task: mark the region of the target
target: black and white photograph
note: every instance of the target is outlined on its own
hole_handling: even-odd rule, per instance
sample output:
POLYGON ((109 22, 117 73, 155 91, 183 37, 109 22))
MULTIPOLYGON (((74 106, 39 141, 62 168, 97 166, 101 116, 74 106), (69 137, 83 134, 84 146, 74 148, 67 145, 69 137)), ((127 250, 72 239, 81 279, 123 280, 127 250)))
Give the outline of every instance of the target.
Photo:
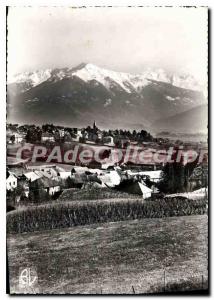
POLYGON ((96 6, 77 7, 67 6, 29 6, 7 6, 7 62, 6 102, 7 109, 6 136, 6 226, 7 260, 7 282, 9 294, 96 295, 130 295, 209 294, 208 225, 209 208, 208 167, 208 30, 209 12, 208 7, 96 6))

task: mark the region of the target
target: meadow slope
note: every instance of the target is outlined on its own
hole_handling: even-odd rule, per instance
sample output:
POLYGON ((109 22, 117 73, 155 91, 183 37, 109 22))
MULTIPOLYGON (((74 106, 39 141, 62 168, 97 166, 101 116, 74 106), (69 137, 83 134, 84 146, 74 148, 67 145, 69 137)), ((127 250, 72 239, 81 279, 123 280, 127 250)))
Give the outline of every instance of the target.
POLYGON ((21 293, 25 292, 36 293, 82 293, 91 294, 137 293, 160 292, 166 291, 174 284, 181 284, 182 289, 197 289, 204 288, 207 283, 207 215, 146 219, 79 226, 73 228, 52 230, 40 232, 16 234, 8 234, 7 239, 9 262, 9 269, 11 293, 21 293), (21 268, 36 267, 38 276, 38 282, 30 291, 19 287, 19 273, 21 268))

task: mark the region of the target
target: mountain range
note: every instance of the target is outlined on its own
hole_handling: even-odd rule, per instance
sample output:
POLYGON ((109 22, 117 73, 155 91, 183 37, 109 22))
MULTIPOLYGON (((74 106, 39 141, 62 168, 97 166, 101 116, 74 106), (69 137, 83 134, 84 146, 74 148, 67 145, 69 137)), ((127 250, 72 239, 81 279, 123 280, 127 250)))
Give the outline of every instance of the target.
MULTIPOLYGON (((90 125, 95 119, 101 128, 111 128, 148 129, 154 131, 160 131, 159 125, 164 125, 164 120, 168 120, 163 127, 168 129, 172 128, 173 116, 178 116, 178 119, 182 117, 182 113, 189 111, 192 120, 197 122, 194 108, 198 107, 197 112, 202 106, 206 107, 206 99, 203 93, 204 86, 191 75, 184 75, 172 74, 160 69, 153 70, 148 69, 139 74, 132 74, 113 71, 101 68, 92 64, 87 64, 83 63, 74 68, 50 69, 18 74, 8 81, 7 89, 8 121, 18 123, 33 123, 37 124, 52 123, 63 125, 78 127, 90 125)), ((184 125, 177 122, 172 130, 178 131, 183 130, 184 125)), ((185 130, 187 132, 194 132, 195 125, 191 123, 185 130)), ((207 125, 200 123, 202 127, 201 131, 205 130, 207 125)), ((206 109, 201 111, 206 115, 206 109)))

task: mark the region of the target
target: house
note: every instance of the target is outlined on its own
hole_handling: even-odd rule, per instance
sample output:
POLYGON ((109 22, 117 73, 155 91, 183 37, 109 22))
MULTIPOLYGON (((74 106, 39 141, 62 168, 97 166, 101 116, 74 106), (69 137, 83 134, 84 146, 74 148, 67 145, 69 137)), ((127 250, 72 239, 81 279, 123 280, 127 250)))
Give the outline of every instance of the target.
POLYGON ((58 129, 59 134, 60 138, 64 137, 65 133, 65 131, 63 127, 62 129, 58 129))
POLYGON ((105 170, 112 169, 113 170, 115 166, 115 164, 113 163, 106 163, 108 162, 104 163, 101 165, 101 169, 105 170))
POLYGON ((130 171, 132 170, 127 170, 127 174, 131 176, 139 175, 140 176, 148 176, 149 180, 155 183, 159 182, 161 178, 161 175, 162 171, 160 170, 154 171, 150 171, 134 172, 130 171))
POLYGON ((48 178, 43 177, 38 179, 38 185, 42 188, 51 196, 55 195, 58 192, 60 192, 61 188, 59 184, 60 183, 56 181, 48 178))
POLYGON ((140 193, 142 194, 143 198, 144 199, 149 198, 151 197, 152 189, 148 188, 143 182, 138 182, 139 190, 140 188, 140 193))
POLYGON ((15 143, 15 137, 13 133, 9 132, 7 132, 6 135, 6 140, 7 144, 11 144, 15 143))
POLYGON ((82 134, 81 139, 81 140, 85 142, 87 139, 88 141, 89 136, 88 132, 85 130, 83 130, 81 134, 82 134))
POLYGON ((54 142, 55 140, 55 139, 53 135, 54 134, 47 133, 49 132, 44 132, 46 133, 42 133, 41 140, 43 142, 49 141, 50 142, 54 142))
POLYGON ((8 171, 6 173, 6 188, 9 192, 9 190, 12 191, 15 189, 16 189, 17 185, 17 177, 12 172, 8 171))
POLYGON ((138 171, 138 170, 140 171, 144 170, 145 171, 151 171, 162 170, 163 168, 163 164, 159 163, 151 162, 145 163, 141 163, 137 161, 135 162, 133 162, 129 160, 130 161, 123 162, 121 165, 122 168, 125 169, 130 169, 138 171))
POLYGON ((42 177, 43 176, 48 178, 57 179, 58 177, 58 171, 57 173, 56 169, 52 168, 43 168, 38 171, 33 171, 37 174, 42 177))
POLYGON ((157 170, 155 171, 150 171, 140 172, 141 175, 144 175, 149 177, 150 181, 154 182, 155 183, 159 182, 161 180, 162 172, 161 170, 157 170))
POLYGON ((16 144, 20 143, 24 140, 24 136, 17 132, 13 132, 9 131, 11 132, 7 132, 6 139, 8 144, 16 144))
POLYGON ((88 167, 76 166, 74 166, 71 171, 72 174, 77 173, 82 174, 80 173, 84 173, 89 170, 88 167))
POLYGON ((101 180, 103 188, 104 187, 114 187, 119 185, 121 181, 121 178, 117 171, 113 170, 114 171, 110 171, 102 175, 100 175, 97 177, 101 180))
POLYGON ((90 174, 95 174, 100 175, 104 174, 104 171, 100 169, 88 169, 88 172, 92 173, 90 174))
POLYGON ((103 137, 103 144, 106 145, 111 146, 115 146, 114 139, 112 136, 105 136, 107 137, 103 137))
POLYGON ((81 140, 83 141, 86 137, 86 136, 83 132, 82 134, 82 129, 77 128, 73 128, 73 131, 70 133, 71 141, 80 142, 81 140))
POLYGON ((66 179, 70 177, 71 177, 71 172, 69 171, 61 171, 60 170, 59 175, 61 179, 66 179))
POLYGON ((15 134, 15 143, 19 143, 23 142, 24 138, 24 136, 17 132, 15 134))
POLYGON ((28 172, 24 174, 25 177, 32 182, 40 178, 44 177, 52 179, 59 180, 58 175, 59 175, 57 171, 55 169, 51 168, 41 168, 40 170, 36 170, 28 172))
POLYGON ((43 176, 40 174, 36 174, 38 173, 31 171, 33 172, 28 172, 22 175, 28 180, 28 181, 33 182, 36 180, 37 180, 43 176))
POLYGON ((151 197, 151 195, 153 191, 145 185, 143 181, 125 180, 127 181, 122 182, 122 183, 119 188, 121 191, 132 194, 141 195, 143 198, 144 199, 151 197))
POLYGON ((78 128, 77 131, 76 137, 77 141, 79 141, 81 137, 82 138, 83 137, 82 130, 78 128))

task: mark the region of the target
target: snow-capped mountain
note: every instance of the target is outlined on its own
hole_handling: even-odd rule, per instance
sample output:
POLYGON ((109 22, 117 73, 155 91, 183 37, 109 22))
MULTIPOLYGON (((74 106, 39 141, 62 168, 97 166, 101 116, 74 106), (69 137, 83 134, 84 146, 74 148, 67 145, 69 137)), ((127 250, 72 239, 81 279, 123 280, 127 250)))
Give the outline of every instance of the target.
POLYGON ((114 85, 116 83, 122 89, 128 93, 130 93, 134 91, 138 91, 148 84, 148 80, 142 75, 134 75, 127 73, 111 71, 106 69, 100 68, 92 64, 86 64, 85 66, 79 69, 72 73, 73 76, 76 76, 87 82, 94 80, 98 82, 104 86, 108 89, 111 89, 114 85))
POLYGON ((198 91, 200 84, 190 76, 181 76, 169 74, 162 69, 152 70, 147 70, 137 75, 121 72, 112 71, 98 67, 92 64, 82 64, 74 68, 68 68, 39 71, 17 75, 15 82, 8 84, 8 118, 11 122, 28 123, 46 123, 50 122, 70 126, 84 126, 92 123, 95 118, 103 128, 115 128, 123 127, 137 129, 148 128, 157 120, 175 115, 191 109, 196 106, 204 104, 206 100, 202 92, 198 91))
POLYGON ((49 78, 51 77, 52 71, 51 69, 47 69, 45 70, 39 70, 32 72, 28 72, 20 73, 10 77, 8 80, 8 84, 17 83, 15 84, 23 83, 27 83, 32 87, 36 86, 45 81, 49 78))
POLYGON ((106 88, 111 89, 116 84, 122 89, 128 93, 132 93, 133 91, 138 92, 142 90, 142 88, 149 84, 149 80, 154 80, 172 84, 172 85, 186 89, 189 89, 197 91, 203 91, 204 87, 204 84, 199 82, 198 80, 191 75, 185 74, 171 74, 162 69, 147 69, 140 74, 131 74, 122 72, 118 72, 109 70, 102 68, 90 63, 86 64, 83 63, 78 66, 74 68, 52 69, 43 70, 39 70, 34 72, 29 72, 21 73, 9 78, 8 83, 25 84, 27 90, 38 85, 47 80, 54 81, 60 80, 74 76, 79 78, 86 82, 94 80, 100 83, 106 88))

